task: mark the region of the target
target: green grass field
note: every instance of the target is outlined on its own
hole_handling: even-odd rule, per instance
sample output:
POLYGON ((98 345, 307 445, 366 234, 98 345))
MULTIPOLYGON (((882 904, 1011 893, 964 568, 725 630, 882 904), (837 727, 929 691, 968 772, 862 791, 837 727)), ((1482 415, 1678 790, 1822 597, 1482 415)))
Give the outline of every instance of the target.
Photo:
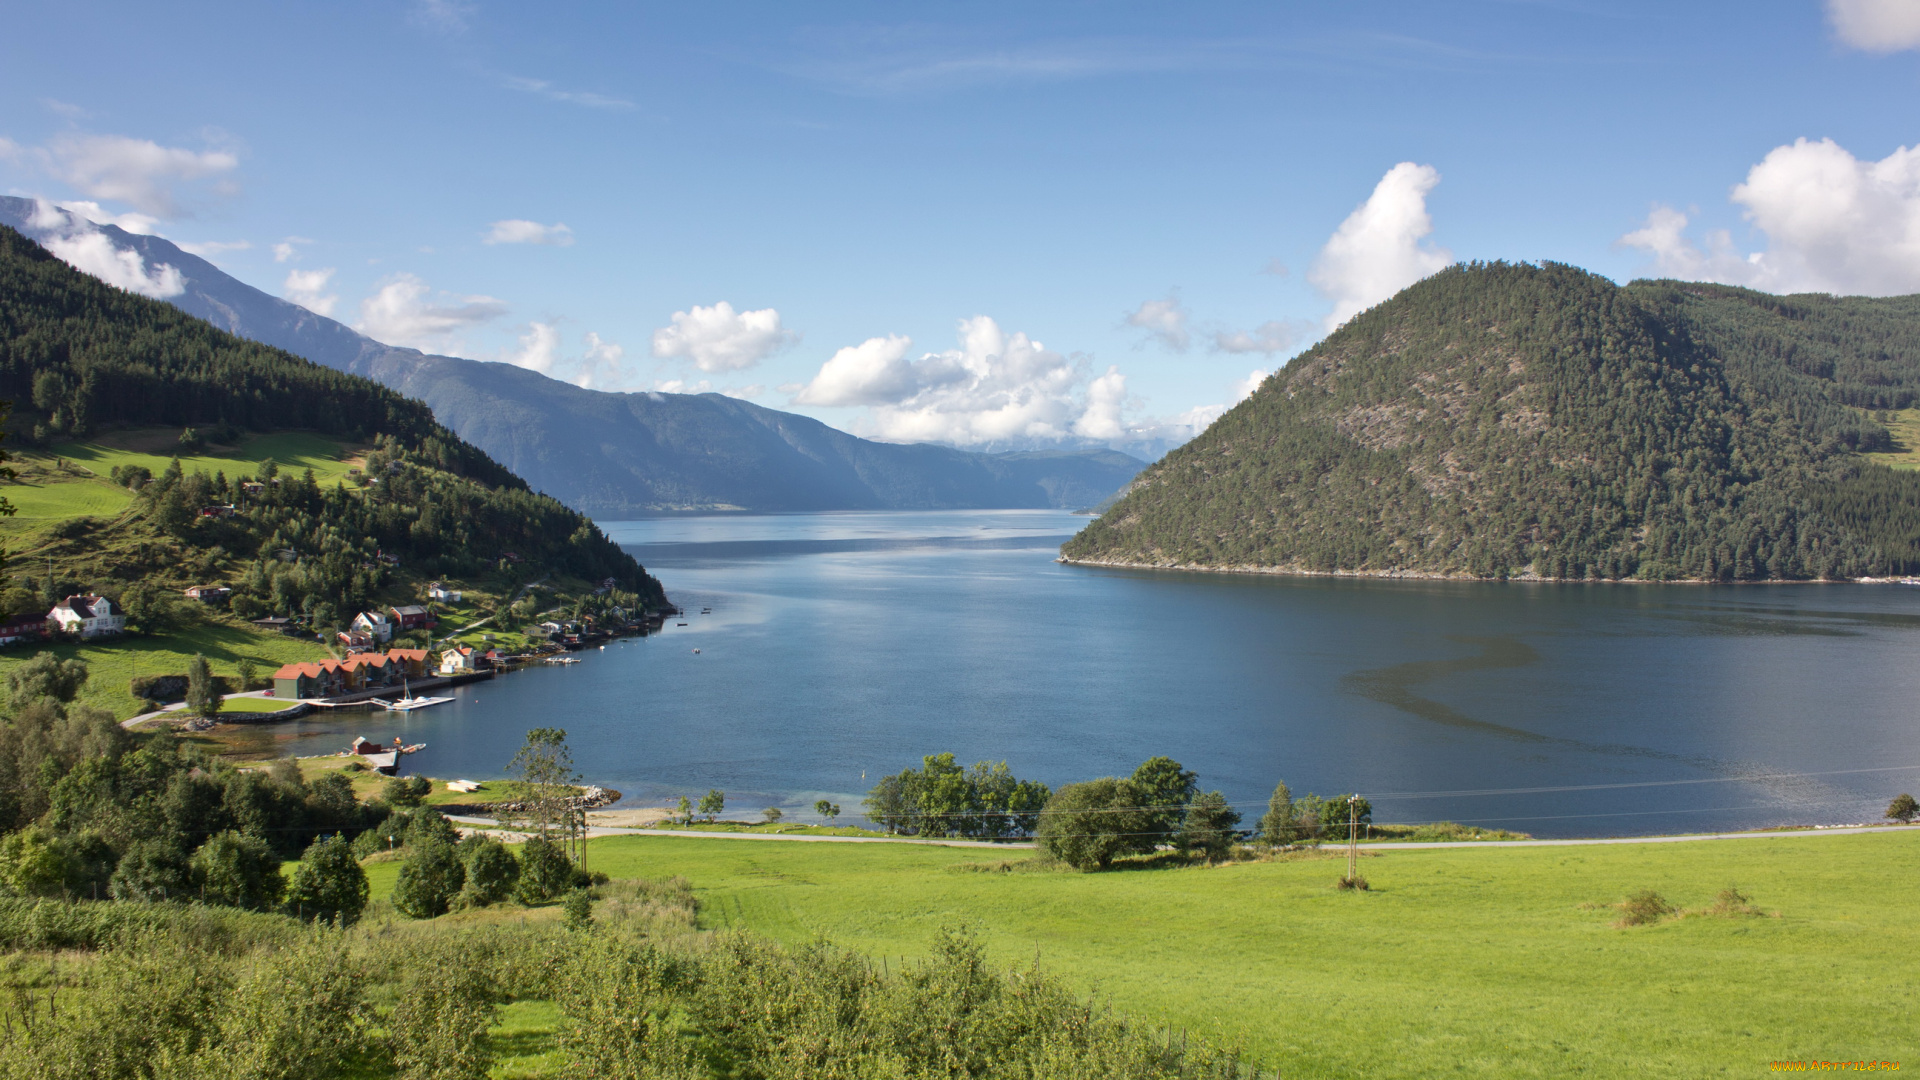
MULTIPOLYGON (((1920 1060, 1920 1028, 1909 1015, 1920 978, 1920 827, 1909 833, 1589 847, 1396 850, 1362 862, 1374 891, 1342 894, 1331 886, 1345 867, 1337 858, 1101 873, 976 872, 1020 853, 922 846, 630 837, 591 841, 588 865, 617 877, 689 877, 701 899, 703 927, 742 926, 794 943, 823 934, 877 957, 915 957, 941 924, 973 924, 1003 964, 1040 963, 1133 1015, 1242 1045, 1259 1065, 1292 1076, 1742 1076, 1767 1072, 1770 1060, 1920 1060), (1650 887, 1683 908, 1702 909, 1732 883, 1777 917, 1692 917, 1621 930, 1609 905, 1650 887)), ((376 897, 390 891, 397 864, 369 866, 376 897)))
POLYGON ((303 641, 275 633, 258 631, 229 621, 212 619, 191 622, 162 636, 131 635, 88 642, 21 647, 0 651, 0 680, 13 667, 43 650, 65 659, 78 658, 88 663, 91 675, 79 698, 83 703, 110 711, 121 720, 139 713, 143 704, 130 693, 129 684, 136 675, 182 674, 196 652, 206 655, 214 674, 235 676, 241 659, 252 659, 264 679, 284 663, 322 658, 329 653, 314 640, 303 641))
POLYGON ((225 472, 231 478, 243 473, 256 475, 266 460, 275 461, 283 475, 311 468, 322 485, 345 479, 356 452, 337 440, 306 432, 286 432, 248 437, 233 448, 211 447, 197 454, 177 454, 168 444, 179 432, 143 430, 116 434, 96 442, 58 444, 51 448, 51 453, 73 462, 105 478, 114 466, 142 465, 157 475, 177 456, 185 471, 225 472))

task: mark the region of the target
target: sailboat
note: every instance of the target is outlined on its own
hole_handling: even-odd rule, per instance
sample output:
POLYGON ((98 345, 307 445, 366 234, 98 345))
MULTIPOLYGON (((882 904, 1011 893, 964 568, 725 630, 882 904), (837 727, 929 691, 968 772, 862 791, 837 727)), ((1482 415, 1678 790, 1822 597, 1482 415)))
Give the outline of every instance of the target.
POLYGON ((403 696, 397 700, 385 701, 385 707, 390 711, 409 711, 454 701, 454 697, 415 697, 411 693, 409 684, 403 678, 403 696))

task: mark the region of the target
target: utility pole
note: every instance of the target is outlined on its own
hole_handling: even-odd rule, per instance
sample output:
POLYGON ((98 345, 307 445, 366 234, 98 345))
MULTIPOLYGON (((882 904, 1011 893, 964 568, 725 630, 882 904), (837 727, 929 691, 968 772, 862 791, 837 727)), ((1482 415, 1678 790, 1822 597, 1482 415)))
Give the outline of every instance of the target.
POLYGON ((1356 793, 1350 795, 1348 799, 1350 815, 1350 831, 1348 859, 1348 881, 1352 882, 1356 879, 1357 867, 1357 802, 1359 797, 1356 793))

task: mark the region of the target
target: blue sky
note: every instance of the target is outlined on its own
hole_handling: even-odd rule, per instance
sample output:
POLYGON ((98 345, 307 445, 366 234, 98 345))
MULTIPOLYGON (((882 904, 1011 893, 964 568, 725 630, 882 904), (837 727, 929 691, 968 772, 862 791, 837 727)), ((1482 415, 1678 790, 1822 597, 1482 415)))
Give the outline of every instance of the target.
POLYGON ((1457 2, 1156 5, 1107 3, 535 5, 464 3, 124 4, 12 3, 0 63, 0 190, 63 202, 194 245, 240 279, 312 305, 383 340, 485 359, 509 359, 600 388, 721 388, 866 434, 1004 447, 1075 438, 1124 444, 1178 437, 1347 314, 1452 259, 1561 259, 1622 280, 1657 271, 1786 291, 1920 292, 1920 159, 1899 153, 1920 140, 1920 3, 1910 0, 1809 0, 1737 4, 1457 2))

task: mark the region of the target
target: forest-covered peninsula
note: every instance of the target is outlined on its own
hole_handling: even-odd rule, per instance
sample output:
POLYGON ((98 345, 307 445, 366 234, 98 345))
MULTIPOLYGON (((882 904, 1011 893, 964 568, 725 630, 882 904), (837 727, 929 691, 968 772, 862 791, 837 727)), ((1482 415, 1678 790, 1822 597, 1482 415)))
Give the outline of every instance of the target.
POLYGON ((1143 472, 1126 495, 1061 549, 1066 562, 1221 570, 1496 578, 1765 581, 1852 578, 1920 573, 1920 474, 1895 467, 1910 455, 1902 440, 1920 396, 1920 297, 1774 296, 1733 287, 1643 280, 1624 286, 1571 266, 1496 262, 1453 266, 1361 314, 1281 370, 1201 436, 1143 472))

